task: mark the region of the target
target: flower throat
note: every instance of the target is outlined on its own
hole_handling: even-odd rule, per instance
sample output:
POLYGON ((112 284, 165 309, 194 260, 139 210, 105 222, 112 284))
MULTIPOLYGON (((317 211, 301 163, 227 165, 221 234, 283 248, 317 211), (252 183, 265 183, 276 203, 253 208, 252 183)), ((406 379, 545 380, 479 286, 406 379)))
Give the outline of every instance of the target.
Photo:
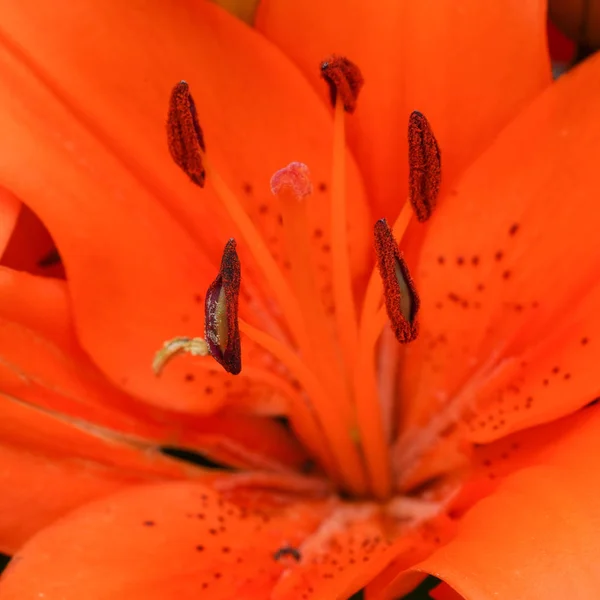
POLYGON ((175 163, 202 189, 208 180, 249 251, 280 311, 281 336, 263 331, 238 316, 241 269, 236 243, 232 238, 226 243, 219 270, 205 297, 205 337, 174 337, 157 352, 153 365, 157 376, 172 357, 183 352, 214 358, 228 373, 239 374, 242 368, 240 332, 283 365, 282 377, 296 384, 297 392, 290 400, 288 417, 295 434, 335 485, 352 496, 385 499, 393 495, 389 434, 384 421, 396 403, 391 391, 385 394, 378 382, 376 359, 377 342, 387 322, 401 345, 412 342, 418 335, 419 298, 399 244, 414 214, 419 222, 427 221, 434 210, 441 182, 440 150, 427 119, 417 110, 410 115, 408 125, 409 157, 409 195, 392 227, 382 218, 374 225, 374 243, 377 267, 373 266, 358 309, 351 268, 347 228, 345 113, 354 113, 363 81, 359 68, 346 58, 334 55, 321 63, 321 75, 328 85, 333 109, 333 149, 330 198, 332 283, 335 311, 327 311, 319 295, 315 281, 307 206, 314 200, 309 168, 301 162, 293 162, 272 175, 270 186, 281 212, 288 269, 285 276, 262 236, 236 196, 209 161, 193 98, 185 81, 176 84, 171 95, 167 123, 168 148, 175 163))

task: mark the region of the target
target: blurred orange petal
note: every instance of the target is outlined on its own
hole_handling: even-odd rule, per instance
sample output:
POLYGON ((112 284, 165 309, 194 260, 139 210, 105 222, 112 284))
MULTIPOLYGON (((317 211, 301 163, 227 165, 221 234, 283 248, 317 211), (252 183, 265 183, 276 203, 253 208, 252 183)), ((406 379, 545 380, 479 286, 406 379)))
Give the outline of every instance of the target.
POLYGON ((545 26, 546 18, 545 2, 541 0, 526 3, 516 0, 495 5, 472 0, 457 5, 453 0, 421 0, 414 2, 382 1, 375 7, 361 0, 322 2, 315 0, 292 2, 285 0, 263 0, 258 7, 256 27, 293 58, 325 100, 326 89, 319 77, 318 63, 333 52, 345 55, 359 66, 366 80, 356 113, 349 122, 350 142, 363 170, 378 217, 395 217, 400 202, 407 194, 406 125, 409 114, 416 109, 424 113, 432 124, 442 150, 444 179, 449 182, 486 148, 505 124, 537 94, 550 83, 550 69, 547 55, 545 26))

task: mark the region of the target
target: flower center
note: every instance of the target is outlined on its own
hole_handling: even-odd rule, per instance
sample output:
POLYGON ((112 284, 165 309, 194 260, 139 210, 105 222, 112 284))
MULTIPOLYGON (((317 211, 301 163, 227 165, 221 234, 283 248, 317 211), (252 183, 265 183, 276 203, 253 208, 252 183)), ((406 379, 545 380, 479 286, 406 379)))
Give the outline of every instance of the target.
POLYGON ((378 267, 374 266, 363 295, 356 294, 350 265, 345 187, 345 112, 354 112, 363 80, 357 67, 344 57, 333 56, 321 64, 321 73, 329 86, 334 112, 334 127, 330 209, 331 223, 332 284, 335 312, 327 311, 320 298, 314 276, 316 270, 310 250, 311 229, 306 208, 313 200, 309 170, 303 163, 292 163, 274 174, 270 185, 281 209, 289 276, 285 276, 243 206, 209 161, 193 100, 185 81, 176 85, 172 93, 168 121, 169 147, 174 160, 200 188, 207 178, 242 236, 277 302, 287 333, 278 338, 238 318, 237 302, 240 283, 240 264, 233 239, 226 244, 219 273, 207 292, 205 310, 205 338, 174 337, 157 353, 154 365, 157 374, 171 357, 180 352, 212 357, 233 375, 241 371, 240 332, 278 360, 285 369, 285 376, 301 388, 290 402, 289 418, 296 435, 340 489, 357 497, 389 498, 394 491, 390 456, 391 432, 389 427, 396 402, 393 386, 382 386, 378 380, 382 365, 377 362, 377 343, 388 320, 398 342, 407 343, 417 338, 419 298, 398 244, 415 213, 419 222, 428 219, 434 208, 441 178, 439 149, 425 117, 416 112, 411 115, 408 128, 410 173, 409 196, 392 228, 382 219, 374 225, 374 238, 378 267), (358 313, 357 298, 363 299, 358 313))

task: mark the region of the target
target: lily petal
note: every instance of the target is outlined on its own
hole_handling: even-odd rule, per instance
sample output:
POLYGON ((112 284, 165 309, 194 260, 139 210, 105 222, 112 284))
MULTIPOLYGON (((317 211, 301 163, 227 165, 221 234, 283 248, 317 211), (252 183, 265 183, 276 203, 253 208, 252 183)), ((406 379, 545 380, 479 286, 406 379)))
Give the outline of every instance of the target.
POLYGON ((495 493, 479 503, 464 516, 457 537, 420 564, 417 569, 431 573, 443 579, 468 600, 482 600, 490 598, 538 598, 567 597, 584 600, 596 596, 600 591, 600 576, 596 567, 596 558, 600 549, 600 542, 596 534, 600 521, 600 510, 597 500, 599 490, 594 465, 589 458, 598 455, 600 435, 600 413, 595 407, 588 410, 569 434, 553 442, 545 453, 543 464, 523 469, 507 477, 495 493))
MULTIPOLYGON (((441 543, 440 547, 459 533, 463 516, 480 501, 496 492, 506 479, 521 471, 547 465, 555 460, 557 449, 570 448, 570 444, 586 427, 591 418, 599 419, 596 406, 591 406, 572 415, 547 424, 527 429, 488 444, 470 446, 462 442, 462 461, 453 473, 447 467, 437 471, 434 464, 427 464, 427 460, 421 463, 426 473, 412 472, 413 480, 409 487, 442 474, 449 486, 457 478, 464 482, 452 497, 443 515, 447 517, 446 523, 438 519, 435 535, 441 543)), ((418 571, 402 571, 408 563, 399 558, 368 586, 368 591, 373 593, 373 598, 389 600, 407 592, 418 571)), ((448 454, 456 453, 457 440, 461 441, 461 432, 456 430, 449 437, 445 437, 431 449, 430 462, 448 462, 448 454)), ((412 555, 412 564, 429 556, 434 549, 417 545, 417 552, 412 555)))
POLYGON ((234 597, 267 597, 274 584, 286 569, 286 561, 275 558, 279 549, 289 547, 297 547, 318 525, 322 517, 329 512, 328 503, 316 501, 291 501, 282 496, 270 498, 264 494, 234 498, 229 502, 206 486, 189 482, 149 486, 132 489, 84 507, 41 532, 20 550, 4 575, 0 590, 6 600, 35 596, 41 591, 48 600, 66 600, 84 597, 94 600, 106 597, 160 599, 167 597, 190 599, 206 594, 213 600, 228 600, 234 597))
POLYGON ((157 382, 150 367, 155 350, 178 330, 187 316, 190 328, 202 332, 202 315, 194 296, 203 289, 201 272, 208 281, 207 260, 191 240, 135 178, 128 173, 112 155, 103 148, 5 47, 0 46, 0 65, 6 81, 0 101, 4 133, 16 142, 0 156, 0 179, 39 214, 55 238, 66 268, 80 339, 115 382, 151 399, 161 398, 166 393, 190 398, 192 392, 183 377, 165 384, 166 378, 157 382), (36 156, 36 177, 23 177, 23 160, 36 156), (126 224, 123 231, 114 230, 116 222, 126 224), (60 131, 60 138, 51 132, 60 131), (52 131, 46 126, 53 122, 52 131))
POLYGON ((398 550, 393 544, 393 539, 388 538, 377 508, 373 505, 360 507, 341 507, 330 515, 321 523, 320 528, 301 545, 302 561, 276 584, 272 594, 272 600, 284 600, 313 595, 318 599, 335 598, 348 598, 364 586, 390 562, 398 550))
POLYGON ((0 397, 1 418, 0 423, 0 485, 3 491, 0 501, 0 551, 12 554, 32 535, 72 509, 80 505, 133 484, 190 477, 203 477, 203 471, 174 461, 158 453, 156 446, 72 419, 63 418, 50 412, 34 408, 17 398, 3 393, 0 397))
POLYGON ((66 281, 42 277, 0 266, 0 314, 3 319, 17 322, 25 327, 39 332, 42 336, 64 348, 73 349, 77 343, 71 319, 68 302, 68 294, 66 281))
POLYGON ((396 217, 399 200, 407 195, 406 125, 409 114, 416 109, 424 113, 432 124, 442 150, 444 179, 449 182, 486 148, 509 119, 551 82, 545 35, 546 12, 543 0, 524 3, 517 0, 490 5, 473 0, 457 4, 451 0, 432 0, 412 2, 382 1, 376 7, 358 0, 322 2, 315 0, 292 2, 285 0, 262 0, 257 11, 256 27, 294 59, 324 99, 327 95, 317 69, 321 60, 333 52, 347 56, 360 67, 366 81, 356 113, 349 121, 350 141, 364 173, 378 216, 396 217))
POLYGON ((11 131, 20 142, 2 156, 5 175, 21 193, 45 217, 58 242, 69 273, 69 289, 81 340, 91 348, 91 354, 118 385, 168 408, 209 412, 223 405, 229 392, 239 393, 240 383, 234 384, 210 362, 191 365, 182 360, 158 381, 150 369, 154 353, 164 341, 183 329, 203 331, 202 291, 215 275, 205 256, 155 199, 150 195, 95 142, 9 53, 4 53, 5 66, 14 76, 12 83, 22 90, 29 84, 31 105, 21 100, 12 106, 20 114, 12 120, 10 108, 1 114, 16 127, 11 131), (49 157, 38 160, 38 179, 20 176, 22 166, 17 157, 20 151, 31 154, 47 152, 49 157), (41 141, 46 120, 63 120, 62 132, 71 142, 53 149, 56 140, 51 136, 41 141), (121 235, 113 235, 116 222, 131 223, 121 235), (40 115, 32 96, 53 115, 40 115), (69 156, 70 152, 87 154, 86 162, 69 156), (143 228, 139 223, 140 214, 145 216, 143 228), (110 205, 119 216, 111 216, 110 205), (48 168, 47 178, 41 173, 48 168))
POLYGON ((140 487, 117 494, 84 507, 41 532, 17 554, 13 564, 3 577, 0 592, 6 598, 20 598, 42 591, 47 598, 76 599, 84 589, 91 600, 109 595, 114 598, 161 598, 173 593, 182 598, 196 597, 200 588, 216 600, 242 596, 280 599, 299 598, 307 594, 318 600, 348 597, 366 584, 398 553, 404 553, 404 567, 410 566, 416 543, 429 550, 440 541, 428 525, 410 531, 409 515, 415 508, 396 506, 396 512, 384 515, 376 505, 353 506, 330 499, 322 500, 286 494, 284 487, 277 492, 238 488, 232 475, 230 486, 223 477, 209 487, 195 483, 171 483, 140 487), (408 535, 394 539, 393 529, 409 531, 408 535), (77 577, 68 576, 74 563, 78 565, 77 577), (49 547, 60 547, 60 552, 49 555, 49 547))
POLYGON ((479 443, 485 443, 510 433, 559 418, 577 410, 600 395, 600 384, 596 372, 596 366, 600 358, 600 349, 595 342, 600 339, 600 317, 597 310, 600 300, 600 285, 595 285, 585 292, 556 319, 551 331, 523 356, 524 360, 517 369, 502 381, 491 384, 483 393, 476 412, 470 420, 468 438, 479 443))
POLYGON ((152 478, 141 473, 126 473, 89 460, 50 457, 2 442, 0 446, 0 482, 5 493, 0 501, 1 516, 0 521, 0 551, 6 554, 13 554, 34 534, 71 510, 79 506, 139 481, 146 482, 152 478))
MULTIPOLYGON (((182 415, 172 411, 153 409, 114 388, 98 371, 78 345, 71 318, 65 282, 0 268, 0 329, 4 342, 0 354, 0 379, 3 391, 30 405, 90 427, 104 428, 123 436, 134 436, 152 445, 182 446, 208 455, 214 460, 242 468, 261 468, 278 471, 299 468, 306 460, 306 455, 287 428, 272 419, 243 413, 198 416, 182 415)), ((211 377, 209 385, 216 385, 211 377)))
MULTIPOLYGON (((68 2, 49 11, 12 1, 6 8, 5 42, 70 109, 72 113, 134 174, 137 182, 167 208, 180 225, 179 238, 190 233, 214 265, 218 264, 224 240, 234 235, 240 245, 245 280, 251 281, 260 275, 244 242, 225 213, 209 178, 206 189, 198 191, 177 168, 168 155, 164 123, 171 86, 183 77, 190 81, 210 160, 239 199, 282 267, 286 262, 279 208, 267 185, 273 172, 293 160, 301 160, 310 166, 319 198, 309 204, 309 223, 314 230, 313 255, 319 267, 319 288, 326 297, 331 277, 329 194, 332 157, 332 122, 329 113, 294 65, 263 37, 221 9, 207 2, 185 1, 169 7, 160 2, 106 0, 100 4, 89 0, 74 10, 68 2), (90 64, 101 77, 89 78, 90 64)), ((357 275, 363 270, 369 247, 367 202, 357 168, 348 155, 349 222, 353 271, 357 275)), ((155 210, 144 219, 163 226, 162 257, 141 269, 143 276, 158 278, 162 264, 173 259, 165 243, 178 244, 167 236, 166 217, 155 210)), ((76 301, 75 307, 86 345, 105 370, 116 371, 116 367, 95 344, 96 333, 76 301)), ((104 191, 104 213, 119 209, 120 220, 132 228, 139 219, 124 216, 122 203, 108 190, 104 191)), ((194 280, 201 290, 206 288, 204 277, 213 277, 217 269, 207 269, 206 261, 196 260, 196 274, 187 273, 189 288, 194 280)), ((179 300, 177 321, 171 321, 171 338, 181 327, 181 313, 187 314, 193 307, 179 300)), ((174 309, 156 302, 154 312, 165 324, 174 309)), ((154 392, 141 385, 139 391, 154 397, 163 386, 153 384, 154 392)), ((141 247, 138 253, 155 254, 151 247, 141 247)), ((170 397, 185 395, 182 385, 170 397)), ((50 221, 43 208, 36 208, 46 221, 50 221)), ((128 197, 141 192, 127 188, 128 197)), ((157 326, 144 323, 147 332, 157 326)), ((180 257, 182 275, 186 261, 180 257)), ((150 309, 151 297, 144 298, 150 309)))
MULTIPOLYGON (((600 261, 600 240, 596 234, 600 221, 600 214, 592 190, 598 177, 594 157, 600 150, 600 123, 598 116, 600 60, 596 57, 559 80, 506 128, 489 150, 464 175, 451 198, 434 215, 424 243, 416 277, 421 299, 421 337, 408 351, 404 374, 404 396, 412 400, 403 420, 406 427, 425 422, 442 407, 457 420, 466 412, 476 413, 478 400, 486 401, 484 390, 493 391, 494 382, 519 384, 519 377, 528 372, 543 386, 542 370, 556 366, 566 369, 577 367, 555 341, 567 344, 575 362, 586 355, 575 349, 582 339, 596 331, 597 318, 584 302, 586 294, 593 294, 600 261), (560 361, 550 367, 546 361, 560 361)), ((592 399, 597 391, 593 381, 587 380, 589 386, 569 396, 569 388, 564 387, 562 414, 592 399)), ((546 420, 561 413, 559 395, 545 413, 546 420)), ((551 386, 559 394, 560 386, 551 386)))

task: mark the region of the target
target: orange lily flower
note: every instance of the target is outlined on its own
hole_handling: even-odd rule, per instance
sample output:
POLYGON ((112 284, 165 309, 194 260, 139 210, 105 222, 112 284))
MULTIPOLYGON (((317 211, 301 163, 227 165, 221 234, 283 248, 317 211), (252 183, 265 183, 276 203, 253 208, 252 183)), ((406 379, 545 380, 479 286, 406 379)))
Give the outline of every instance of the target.
POLYGON ((597 598, 600 518, 593 460, 600 449, 600 214, 594 194, 599 146, 600 56, 552 82, 545 40, 546 4, 541 0, 372 2, 262 0, 253 29, 206 1, 4 1, 0 27, 0 550, 15 555, 0 582, 1 599, 205 598, 346 599, 362 589, 367 599, 397 599, 431 573, 446 582, 433 592, 439 598, 597 598), (363 72, 354 115, 344 115, 343 105, 360 77, 347 66, 329 75, 338 85, 333 113, 318 64, 333 53, 350 58, 363 72), (34 234, 42 221, 59 251, 67 278, 43 276, 51 239, 34 234), (182 463, 168 447, 196 451, 231 470, 182 463), (210 356, 173 356, 158 378, 154 372, 177 346, 210 356), (202 189, 168 155, 165 118, 174 83, 169 125, 172 155, 202 189), (187 93, 191 89, 206 144, 199 139, 187 93), (207 340, 169 340, 203 333, 208 302, 207 340))

